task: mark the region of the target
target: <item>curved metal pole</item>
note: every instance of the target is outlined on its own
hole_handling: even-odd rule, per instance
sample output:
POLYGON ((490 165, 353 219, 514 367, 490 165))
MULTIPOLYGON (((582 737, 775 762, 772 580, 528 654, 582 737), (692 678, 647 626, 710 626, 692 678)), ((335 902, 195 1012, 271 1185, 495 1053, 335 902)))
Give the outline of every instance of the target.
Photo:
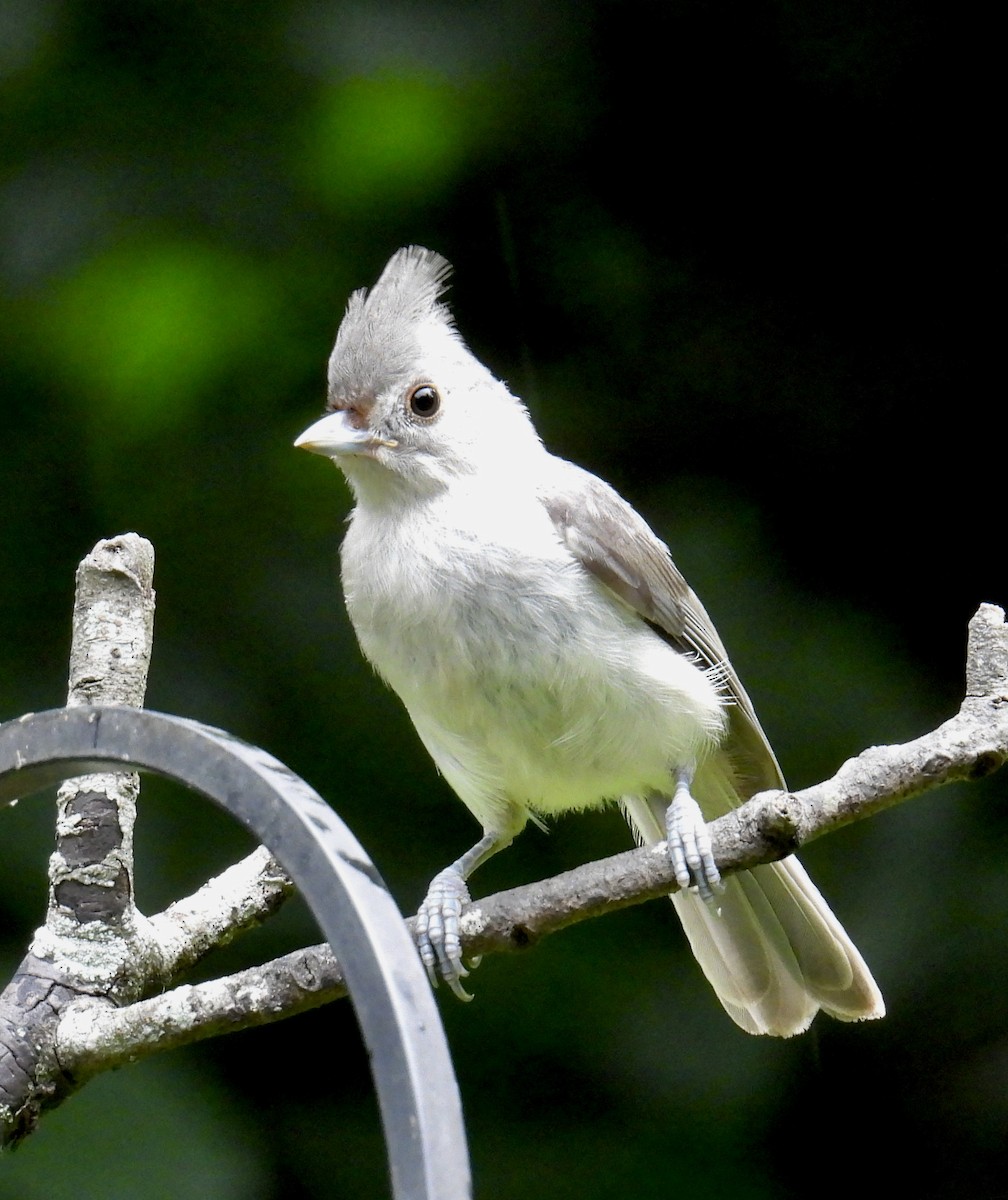
POLYGON ((32 714, 0 725, 0 806, 73 775, 117 769, 147 770, 184 784, 218 804, 258 837, 281 862, 308 903, 341 964, 369 1053, 385 1132, 395 1200, 463 1200, 471 1194, 467 1148, 458 1089, 441 1021, 422 965, 399 912, 373 864, 346 825, 311 787, 272 756, 219 730, 186 719, 125 707, 83 707, 32 714))

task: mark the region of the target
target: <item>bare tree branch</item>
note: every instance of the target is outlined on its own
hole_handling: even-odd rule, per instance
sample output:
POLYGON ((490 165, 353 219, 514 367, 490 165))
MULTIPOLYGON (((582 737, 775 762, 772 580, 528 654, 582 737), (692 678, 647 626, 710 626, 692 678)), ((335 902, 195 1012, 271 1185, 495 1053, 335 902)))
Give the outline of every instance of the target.
MULTIPOLYGON (((121 772, 80 776, 66 781, 57 793, 56 848, 49 865, 49 904, 44 926, 37 931, 30 951, 38 958, 55 964, 75 986, 94 988, 110 995, 121 989, 122 999, 136 999, 133 962, 144 931, 134 902, 133 867, 133 834, 140 783, 137 773, 121 772)), ((152 649, 155 599, 153 587, 154 553, 152 545, 134 533, 99 542, 77 568, 67 707, 101 703, 143 706, 152 649)))
MULTIPOLYGON (((67 781, 57 795, 57 847, 49 863, 50 895, 45 924, 37 931, 29 952, 0 996, 0 1126, 4 1142, 14 1141, 31 1130, 41 1110, 72 1090, 72 1082, 61 1073, 52 1055, 56 1022, 65 1006, 81 995, 101 997, 104 1005, 138 997, 136 960, 143 958, 143 923, 134 905, 132 835, 139 784, 135 774, 94 774, 67 781)), ((141 705, 145 691, 153 638, 153 546, 133 533, 99 542, 77 569, 68 706, 105 702, 141 705)))
MULTIPOLYGON (((1001 608, 983 604, 971 622, 966 665, 967 692, 959 713, 929 734, 901 745, 870 748, 844 764, 831 779, 795 793, 765 792, 711 824, 715 856, 723 874, 779 859, 811 840, 945 783, 980 778, 998 769, 1008 758, 1008 633, 1001 608)), ((122 1008, 80 1013, 75 1005, 60 1023, 58 1057, 66 1070, 85 1075, 172 1046, 290 1016, 347 994, 338 965, 326 945, 312 947, 211 983, 186 987, 122 1008)), ((664 844, 612 856, 546 880, 485 897, 468 906, 462 917, 464 949, 471 956, 525 948, 551 933, 578 922, 670 893, 677 889, 664 844)))
POLYGON ((240 934, 262 923, 277 911, 294 890, 290 879, 265 847, 260 847, 210 881, 192 895, 177 901, 162 913, 149 918, 148 929, 158 948, 159 972, 145 980, 147 989, 167 986, 211 952, 227 944, 240 934))
POLYGON ((204 983, 184 986, 116 1010, 84 999, 67 1009, 58 1029, 55 1054, 63 1070, 80 1083, 100 1072, 130 1063, 155 1053, 216 1036, 282 1020, 348 995, 342 973, 327 943, 290 953, 271 962, 204 983))
MULTIPOLYGON (((137 784, 129 775, 95 775, 67 783, 60 791, 57 852, 52 861, 49 915, 14 979, 0 997, 0 1119, 7 1142, 24 1135, 40 1114, 94 1074, 160 1050, 294 1015, 346 994, 339 966, 324 944, 206 983, 170 988, 182 972, 239 933, 267 919, 291 892, 291 882, 263 847, 164 912, 147 920, 133 905, 132 834, 137 784)), ((987 775, 1008 760, 1008 642, 1002 610, 984 604, 970 623, 965 700, 958 714, 929 734, 903 745, 871 748, 844 764, 833 778, 801 792, 765 792, 710 825, 715 853, 722 874, 781 858, 812 839, 943 783, 987 775)), ((142 702, 153 620, 152 549, 141 539, 130 535, 100 543, 80 566, 68 703, 142 702)), ((462 917, 465 952, 471 956, 522 948, 574 923, 676 890, 665 847, 661 845, 614 856, 543 881, 489 896, 468 906, 462 917)))

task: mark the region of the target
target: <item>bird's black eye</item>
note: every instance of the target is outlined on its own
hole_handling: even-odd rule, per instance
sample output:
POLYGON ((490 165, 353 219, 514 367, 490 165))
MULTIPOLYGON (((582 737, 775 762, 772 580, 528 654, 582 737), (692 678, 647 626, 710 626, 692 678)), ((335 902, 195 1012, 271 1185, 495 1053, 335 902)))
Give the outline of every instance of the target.
POLYGON ((407 403, 410 411, 414 416, 424 419, 429 419, 435 416, 439 410, 441 403, 441 398, 436 388, 428 384, 424 384, 416 387, 409 393, 407 403))

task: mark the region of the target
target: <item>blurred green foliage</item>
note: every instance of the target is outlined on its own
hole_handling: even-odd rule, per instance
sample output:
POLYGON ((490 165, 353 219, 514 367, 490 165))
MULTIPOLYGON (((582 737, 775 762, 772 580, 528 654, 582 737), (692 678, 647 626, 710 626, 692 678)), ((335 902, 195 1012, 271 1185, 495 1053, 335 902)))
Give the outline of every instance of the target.
POLYGON ((365 217, 375 204, 390 210, 413 210, 418 190, 431 202, 452 190, 464 169, 469 152, 478 142, 478 97, 443 80, 411 73, 402 75, 392 73, 349 80, 322 93, 316 117, 306 133, 304 155, 296 164, 306 184, 328 206, 341 214, 347 210, 365 217))
MULTIPOLYGON (((0 462, 0 718, 62 702, 75 564, 99 538, 134 528, 155 542, 159 604, 149 706, 218 724, 274 752, 329 797, 369 849, 405 910, 415 907, 430 876, 473 840, 472 821, 436 776, 401 710, 360 660, 338 598, 336 551, 349 497, 337 470, 290 447, 324 402, 324 363, 349 290, 372 282, 392 249, 413 240, 443 251, 458 268, 452 299, 466 339, 527 400, 550 447, 607 477, 652 520, 714 616, 794 785, 816 781, 866 745, 913 736, 950 714, 958 700, 966 621, 980 601, 1007 598, 996 529, 1003 485, 987 465, 1003 448, 998 306, 988 292, 1003 203, 992 151, 1001 74, 983 61, 993 39, 936 5, 836 3, 383 3, 13 0, 0 5, 0 357, 6 430, 0 462)), ((690 960, 667 904, 616 915, 479 970, 473 1006, 441 999, 468 1116, 478 1197, 661 1197, 689 1187, 742 1198, 795 1196, 875 1178, 882 1157, 919 1196, 1003 1195, 1008 881, 1002 779, 945 791, 814 844, 805 858, 878 975, 891 1015, 871 1028, 823 1022, 790 1043, 749 1040, 726 1021, 690 960)), ((0 1167, 0 1197, 362 1197, 387 1195, 381 1134, 352 1012, 344 1005, 120 1072, 89 1085, 0 1167)), ((244 837, 191 796, 146 783, 138 841, 140 901, 153 911, 247 849, 244 837)), ((38 797, 0 816, 2 959, 9 971, 43 912, 52 810, 38 797)), ((617 813, 563 820, 548 838, 533 829, 475 880, 483 891, 547 874, 629 844, 617 813)), ((316 937, 297 905, 212 967, 230 969, 316 937)))
POLYGON ((94 419, 106 436, 112 436, 120 452, 138 439, 167 433, 193 420, 193 414, 250 355, 268 331, 269 297, 265 279, 245 259, 210 246, 146 239, 119 245, 93 259, 55 289, 50 303, 42 305, 36 315, 34 351, 77 397, 83 420, 94 419))

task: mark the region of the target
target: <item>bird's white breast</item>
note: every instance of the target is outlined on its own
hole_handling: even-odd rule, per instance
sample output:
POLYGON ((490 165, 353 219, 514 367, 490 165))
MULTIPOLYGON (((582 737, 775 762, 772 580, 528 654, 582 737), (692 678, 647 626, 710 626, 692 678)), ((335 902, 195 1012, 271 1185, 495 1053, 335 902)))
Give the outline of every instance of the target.
POLYGON ((581 566, 563 545, 544 507, 530 491, 525 499, 480 485, 460 485, 447 493, 392 510, 358 507, 343 545, 343 580, 348 611, 365 655, 403 700, 421 737, 445 777, 485 826, 523 825, 526 809, 545 814, 597 804, 622 794, 667 789, 670 767, 698 761, 722 734, 723 709, 714 683, 685 657, 673 650, 581 566))

